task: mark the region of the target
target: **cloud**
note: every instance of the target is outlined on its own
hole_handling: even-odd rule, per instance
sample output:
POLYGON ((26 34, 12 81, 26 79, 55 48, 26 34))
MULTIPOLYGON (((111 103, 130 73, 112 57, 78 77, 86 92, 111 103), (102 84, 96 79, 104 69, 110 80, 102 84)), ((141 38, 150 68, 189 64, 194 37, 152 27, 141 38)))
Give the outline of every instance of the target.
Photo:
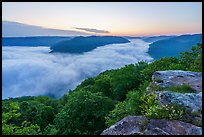
POLYGON ((5 37, 14 37, 31 36, 64 36, 86 36, 91 35, 85 32, 76 31, 70 30, 65 30, 55 29, 40 27, 42 26, 30 25, 16 22, 8 21, 2 21, 2 36, 5 37))
POLYGON ((111 33, 109 31, 96 29, 86 28, 77 28, 77 27, 74 29, 83 30, 88 32, 101 33, 111 33))
POLYGON ((49 51, 50 51, 49 47, 2 47, 2 98, 25 96, 32 95, 30 96, 45 95, 53 96, 59 98, 65 94, 71 89, 73 89, 85 79, 89 77, 93 77, 106 70, 120 68, 127 64, 135 63, 142 60, 152 61, 152 58, 146 53, 148 50, 148 44, 140 40, 131 40, 132 42, 124 44, 112 44, 105 46, 99 47, 89 52, 83 54, 77 55, 57 53, 50 54, 49 51))

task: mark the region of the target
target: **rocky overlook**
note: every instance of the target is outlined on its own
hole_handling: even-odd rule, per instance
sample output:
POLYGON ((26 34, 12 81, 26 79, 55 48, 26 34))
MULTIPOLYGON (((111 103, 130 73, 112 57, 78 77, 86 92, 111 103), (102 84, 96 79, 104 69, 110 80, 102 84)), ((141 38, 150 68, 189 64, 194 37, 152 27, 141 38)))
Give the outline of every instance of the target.
POLYGON ((188 71, 174 70, 170 70, 166 71, 155 71, 152 77, 152 81, 146 90, 148 96, 154 94, 157 100, 161 106, 170 105, 176 105, 180 107, 185 108, 185 112, 180 119, 175 120, 173 119, 164 119, 166 118, 156 119, 150 118, 146 116, 128 116, 124 118, 118 122, 102 132, 101 135, 201 135, 202 133, 202 73, 188 71), (180 92, 172 91, 175 86, 177 87, 182 86, 187 84, 191 88, 193 92, 186 91, 180 92))

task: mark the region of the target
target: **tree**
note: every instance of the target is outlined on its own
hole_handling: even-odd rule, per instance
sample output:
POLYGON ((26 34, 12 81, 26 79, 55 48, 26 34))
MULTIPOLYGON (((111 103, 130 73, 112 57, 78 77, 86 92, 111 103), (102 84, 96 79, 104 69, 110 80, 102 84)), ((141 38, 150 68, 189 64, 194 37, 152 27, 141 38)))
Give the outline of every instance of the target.
POLYGON ((142 111, 140 107, 142 104, 141 96, 145 93, 147 85, 150 83, 146 81, 142 84, 141 84, 137 90, 133 90, 128 92, 127 95, 127 99, 122 102, 120 102, 116 104, 114 109, 111 111, 109 113, 105 118, 106 120, 106 122, 105 122, 108 127, 114 124, 119 121, 123 118, 129 115, 140 115, 142 114, 141 110, 142 111))
POLYGON ((180 65, 177 65, 181 62, 180 61, 178 58, 172 57, 166 58, 168 57, 163 57, 165 58, 162 58, 151 63, 143 70, 142 69, 142 73, 146 78, 147 80, 151 80, 151 78, 153 74, 155 71, 170 70, 175 70, 179 69, 180 70, 184 70, 184 67, 180 65))
POLYGON ((202 71, 202 44, 198 43, 197 45, 192 47, 190 52, 185 52, 181 53, 181 64, 184 66, 185 70, 191 71, 195 71, 200 72, 202 71))
POLYGON ((40 134, 40 128, 36 123, 35 125, 31 124, 29 123, 31 122, 24 121, 19 125, 21 126, 16 125, 9 120, 14 119, 18 119, 21 115, 21 113, 19 113, 19 104, 16 102, 14 102, 10 104, 10 111, 5 113, 3 111, 2 116, 2 134, 5 135, 36 135, 40 134))
POLYGON ((102 132, 105 128, 105 116, 109 111, 113 109, 113 105, 112 100, 105 96, 100 92, 98 93, 87 92, 89 91, 78 90, 80 91, 76 91, 69 94, 68 102, 65 106, 60 113, 57 114, 55 119, 56 131, 58 131, 58 134, 64 134, 68 135, 73 134, 98 134, 102 132))

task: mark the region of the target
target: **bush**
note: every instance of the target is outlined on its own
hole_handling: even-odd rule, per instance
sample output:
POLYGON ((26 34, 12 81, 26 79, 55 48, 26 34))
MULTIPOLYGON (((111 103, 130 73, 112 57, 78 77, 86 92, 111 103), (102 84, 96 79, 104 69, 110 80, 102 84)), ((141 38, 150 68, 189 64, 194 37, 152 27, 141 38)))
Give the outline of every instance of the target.
POLYGON ((127 97, 125 101, 121 102, 115 105, 114 111, 113 109, 105 118, 106 118, 106 123, 107 127, 112 126, 110 125, 114 124, 119 121, 123 118, 129 115, 140 115, 142 114, 140 106, 141 106, 143 102, 142 103, 141 96, 145 93, 146 87, 149 83, 150 82, 145 81, 144 84, 139 86, 139 89, 130 91, 127 93, 127 97))
POLYGON ((146 76, 146 80, 147 79, 151 80, 151 78, 153 74, 155 71, 170 70, 176 70, 181 69, 179 70, 185 69, 180 65, 178 64, 180 63, 179 59, 178 59, 174 57, 169 57, 171 58, 164 57, 164 58, 159 59, 161 60, 157 60, 151 63, 143 70, 142 69, 142 74, 146 76))
POLYGON ((156 119, 160 119, 164 118, 166 119, 177 120, 181 119, 183 115, 186 111, 187 110, 183 107, 179 106, 175 104, 163 105, 159 104, 159 103, 156 99, 156 94, 152 94, 149 96, 145 96, 147 95, 142 96, 142 99, 144 103, 145 104, 141 105, 141 108, 144 115, 150 118, 156 119))
POLYGON ((175 86, 171 88, 168 89, 175 92, 184 93, 196 93, 197 91, 193 89, 187 84, 183 84, 182 86, 175 86))
POLYGON ((128 91, 135 89, 138 89, 139 85, 143 83, 146 79, 145 78, 140 72, 141 71, 148 66, 148 63, 143 61, 142 61, 135 64, 126 65, 125 67, 119 69, 111 70, 106 71, 94 78, 89 78, 83 81, 73 92, 80 90, 84 90, 93 92, 94 93, 100 92, 104 93, 104 95, 110 98, 115 101, 122 101, 126 99, 126 95, 128 91))
POLYGON ((19 104, 16 102, 14 102, 10 104, 10 108, 9 112, 4 113, 3 111, 2 116, 2 134, 5 135, 36 135, 41 134, 40 132, 40 128, 36 123, 35 125, 30 123, 31 122, 24 121, 21 123, 16 123, 19 121, 17 120, 21 115, 21 113, 19 113, 19 108, 20 110, 19 104))
POLYGON ((185 70, 191 71, 202 72, 202 44, 198 43, 197 44, 197 45, 192 47, 190 52, 185 52, 181 53, 181 64, 184 66, 185 70))
POLYGON ((105 123, 107 127, 109 127, 119 121, 123 118, 129 115, 127 111, 126 110, 126 103, 124 102, 120 102, 116 104, 114 110, 110 111, 109 113, 105 118, 105 123))

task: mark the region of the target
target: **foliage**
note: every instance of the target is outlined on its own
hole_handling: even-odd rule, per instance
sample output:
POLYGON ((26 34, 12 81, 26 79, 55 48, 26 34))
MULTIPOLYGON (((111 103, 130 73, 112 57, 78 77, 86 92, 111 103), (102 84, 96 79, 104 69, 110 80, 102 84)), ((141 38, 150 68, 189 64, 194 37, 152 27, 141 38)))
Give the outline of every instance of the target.
POLYGON ((73 134, 98 134, 102 132, 102 131, 105 127, 105 119, 104 117, 108 112, 109 111, 113 109, 113 104, 111 100, 107 97, 104 96, 101 92, 97 93, 94 93, 86 91, 80 90, 81 91, 76 91, 69 94, 68 96, 69 100, 61 112, 56 115, 55 122, 56 128, 58 131, 57 135, 58 134, 68 135, 73 134))
POLYGON ((139 72, 142 71, 148 64, 145 62, 138 62, 137 64, 133 65, 126 66, 126 67, 120 70, 119 69, 120 74, 114 76, 114 79, 112 83, 113 91, 113 96, 117 99, 115 100, 121 101, 125 100, 127 92, 132 90, 134 89, 138 89, 140 84, 141 84, 146 80, 143 74, 139 72))
POLYGON ((173 120, 173 119, 177 120, 181 119, 183 114, 185 113, 185 109, 176 105, 161 105, 155 104, 151 106, 150 107, 144 115, 148 117, 156 119, 160 119, 164 118, 173 120))
POLYGON ((157 60, 151 63, 143 70, 142 71, 143 75, 144 75, 148 78, 146 79, 151 79, 152 76, 155 71, 173 70, 181 69, 179 70, 185 69, 181 66, 177 64, 179 64, 179 59, 178 59, 174 57, 169 57, 171 58, 163 57, 165 58, 161 58, 160 60, 157 60))
POLYGON ((146 116, 150 118, 159 119, 165 118, 168 119, 174 119, 178 120, 182 118, 182 116, 186 111, 187 110, 183 107, 179 106, 175 104, 161 105, 156 99, 156 94, 152 94, 149 96, 145 95, 141 97, 143 104, 141 105, 142 113, 146 116))
POLYGON ((180 86, 166 87, 164 88, 159 85, 158 85, 153 82, 151 82, 148 87, 148 89, 147 93, 150 93, 156 91, 172 91, 182 93, 196 93, 197 91, 196 90, 191 88, 188 84, 184 84, 180 86))
POLYGON ((106 71, 94 78, 89 78, 82 82, 81 85, 77 86, 77 87, 74 91, 74 92, 82 89, 83 90, 87 90, 96 93, 96 92, 100 92, 104 93, 104 95, 110 98, 115 101, 121 101, 125 100, 127 92, 134 89, 138 89, 139 85, 143 83, 146 80, 144 75, 141 73, 139 72, 141 71, 148 66, 148 63, 143 61, 142 61, 135 64, 126 65, 125 67, 118 69, 106 71))
POLYGON ((106 124, 108 127, 114 124, 123 118, 129 115, 140 115, 142 114, 140 106, 143 104, 142 100, 140 99, 143 94, 145 93, 146 87, 149 83, 150 82, 145 81, 143 85, 140 85, 138 90, 133 90, 128 92, 127 95, 127 99, 125 101, 117 103, 115 106, 115 108, 111 111, 109 113, 105 118, 106 118, 106 124))
POLYGON ((46 128, 44 130, 43 134, 46 135, 57 135, 58 131, 59 130, 57 130, 55 125, 48 124, 46 128))
POLYGON ((157 83, 151 82, 150 83, 148 86, 147 93, 150 93, 156 91, 161 91, 165 88, 163 88, 159 85, 155 84, 157 83))
POLYGON ((196 93, 196 90, 192 89, 188 84, 184 84, 180 86, 175 86, 171 88, 168 89, 175 92, 184 93, 196 93))
POLYGON ((197 45, 192 47, 190 52, 185 52, 181 53, 181 64, 184 66, 185 70, 192 71, 201 72, 202 70, 202 44, 198 43, 197 44, 197 45))
POLYGON ((2 116, 2 134, 5 135, 36 135, 40 134, 40 128, 36 123, 35 125, 31 124, 29 123, 31 122, 24 121, 18 126, 13 123, 12 121, 16 121, 16 119, 17 119, 22 115, 19 112, 19 110, 20 108, 18 103, 16 102, 14 102, 10 104, 10 111, 5 113, 3 111, 2 116))
POLYGON ((19 114, 18 118, 14 118, 8 119, 7 123, 10 124, 17 125, 15 126, 20 126, 26 121, 32 125, 37 125, 39 126, 41 131, 43 131, 45 127, 49 124, 53 124, 53 120, 54 120, 56 114, 60 111, 61 107, 59 100, 55 99, 52 99, 46 96, 30 97, 29 95, 28 97, 24 96, 25 97, 15 98, 13 99, 11 98, 7 100, 3 100, 3 107, 2 112, 5 113, 9 113, 9 112, 11 108, 10 104, 15 103, 17 103, 19 107, 18 110, 18 114, 19 114))
POLYGON ((106 126, 109 127, 119 121, 123 118, 127 116, 128 116, 128 112, 126 110, 126 103, 124 102, 120 102, 116 104, 114 110, 110 111, 110 113, 105 118, 106 121, 105 122, 106 126))
POLYGON ((148 94, 148 97, 145 93, 142 97, 141 95, 141 98, 140 98, 143 103, 142 103, 140 107, 141 109, 142 114, 145 114, 147 112, 149 112, 147 111, 151 108, 150 107, 159 105, 155 98, 156 98, 156 94, 148 94))

